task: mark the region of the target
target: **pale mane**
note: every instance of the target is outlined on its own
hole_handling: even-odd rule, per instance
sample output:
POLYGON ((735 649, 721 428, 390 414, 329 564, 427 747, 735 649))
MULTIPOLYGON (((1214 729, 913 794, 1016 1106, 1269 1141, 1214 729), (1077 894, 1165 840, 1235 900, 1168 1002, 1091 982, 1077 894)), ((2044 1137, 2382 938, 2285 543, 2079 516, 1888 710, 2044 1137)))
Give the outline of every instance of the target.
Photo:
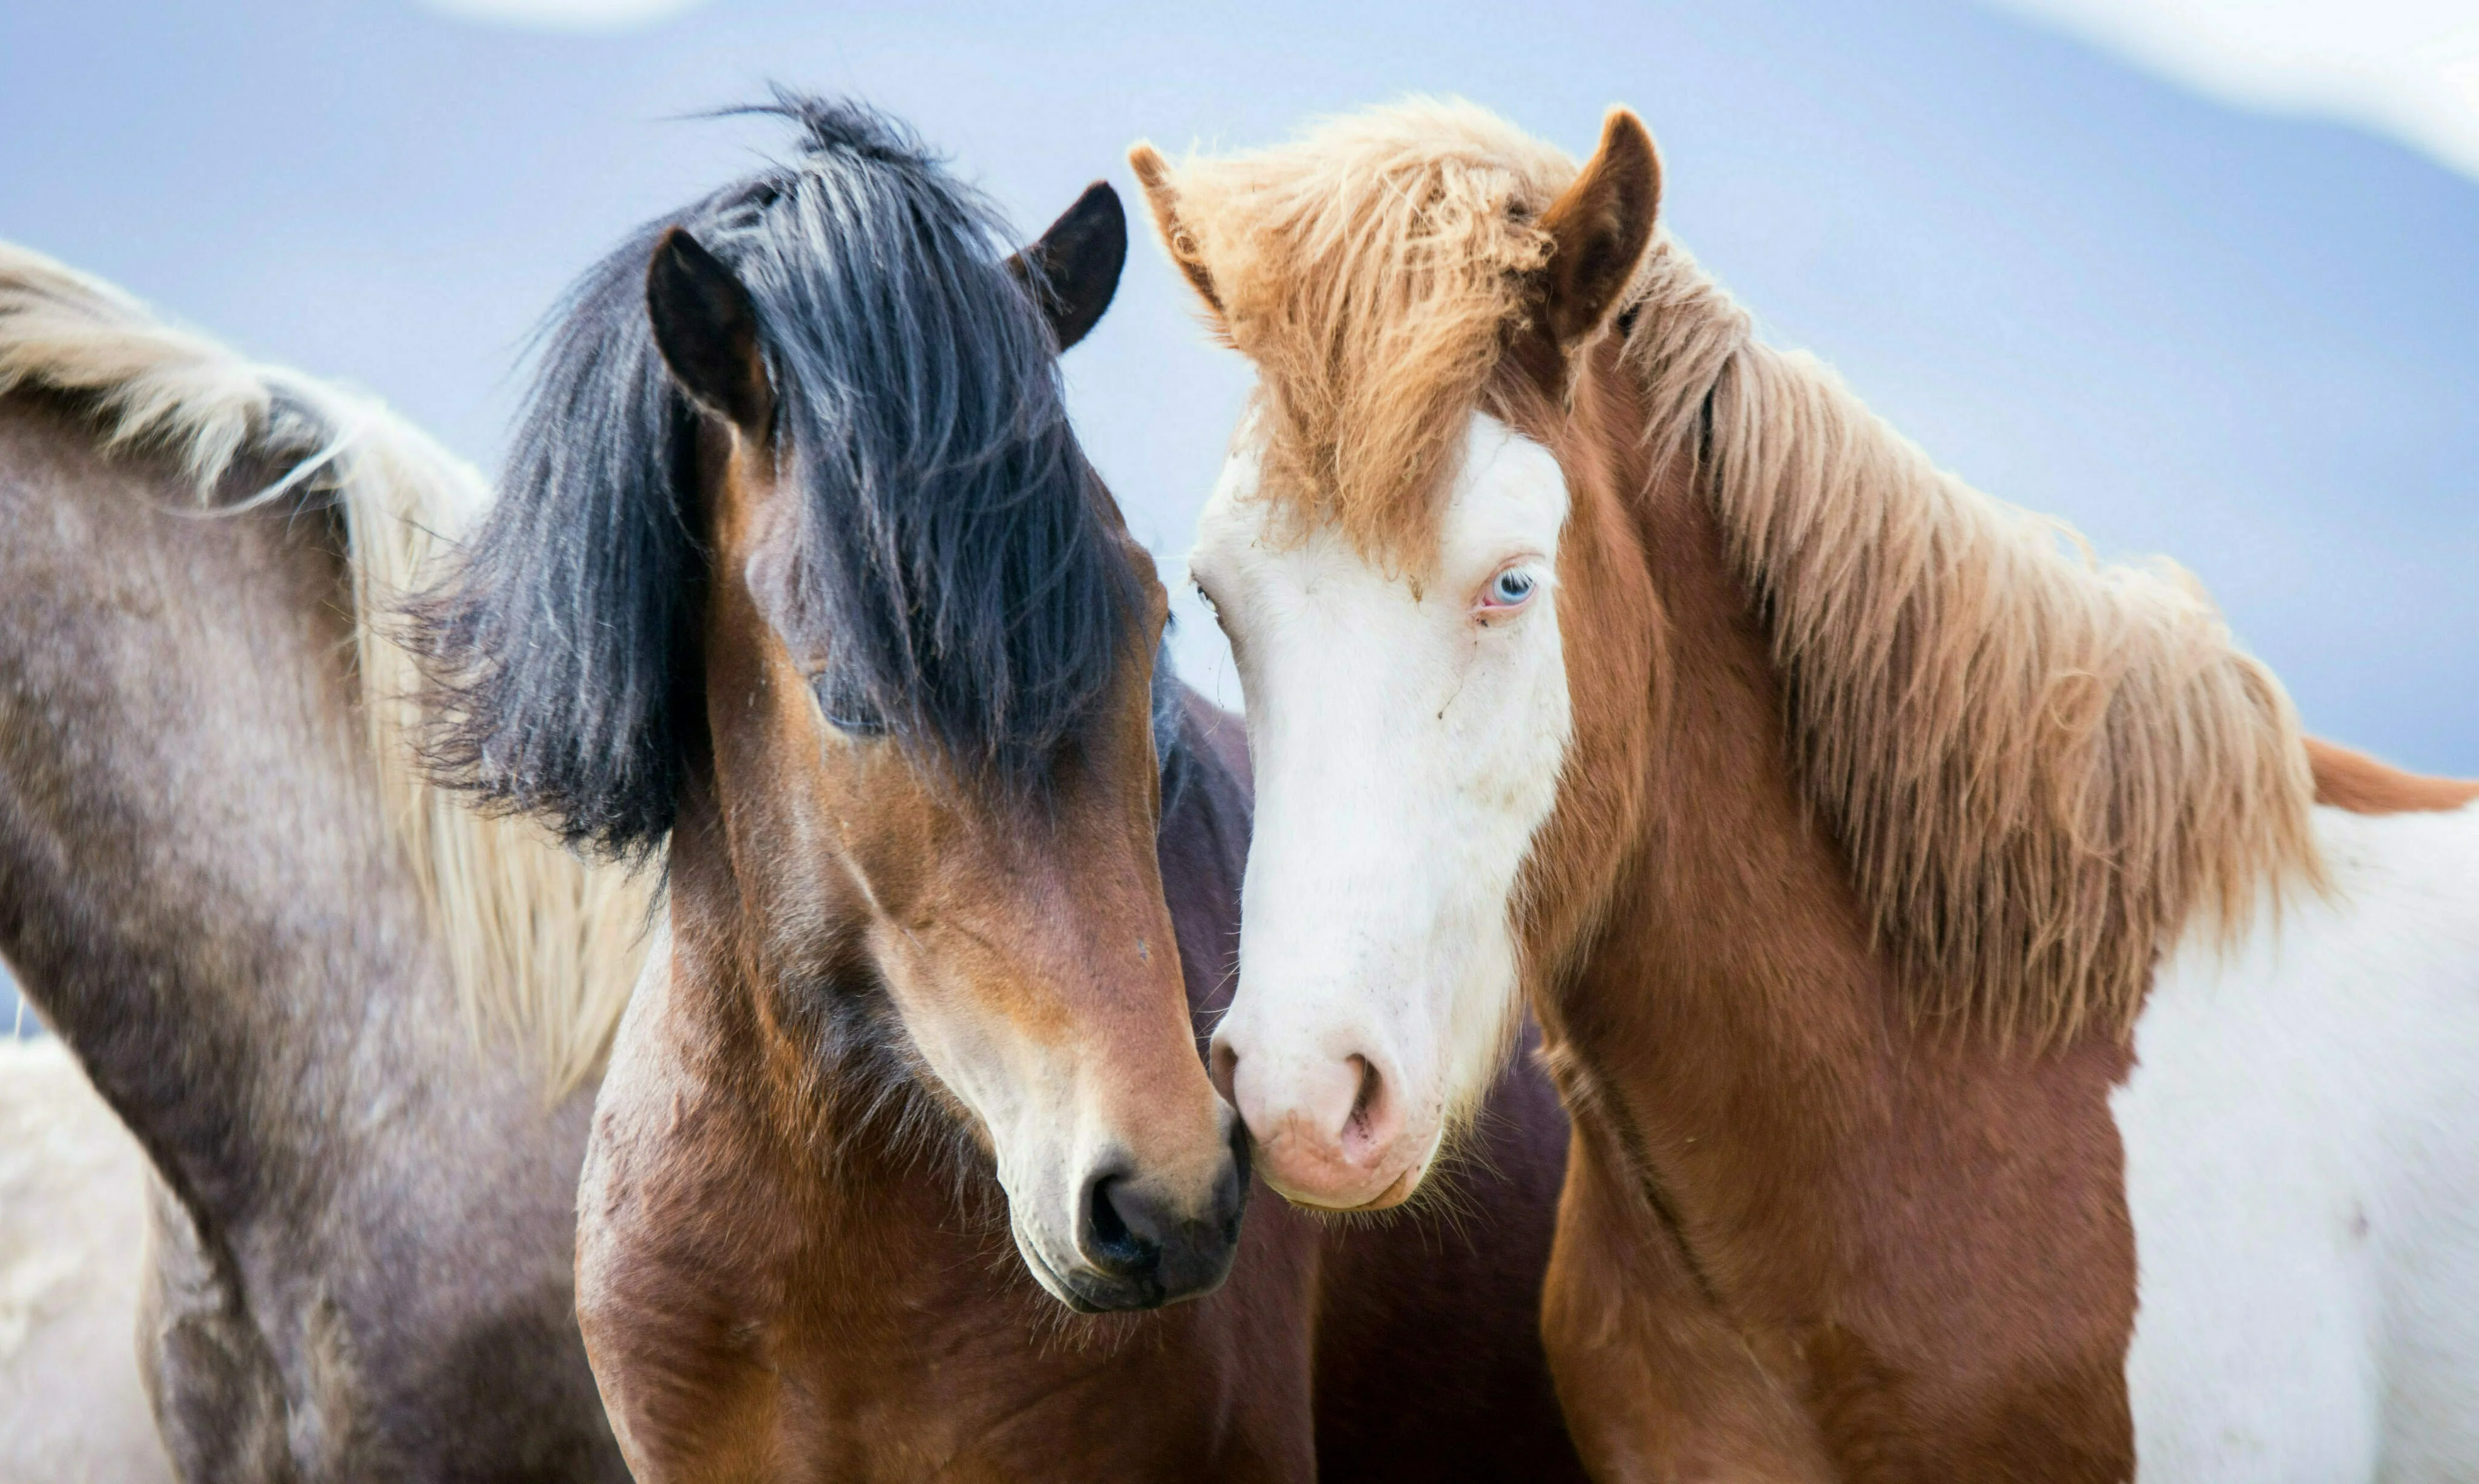
MULTIPOLYGON (((2044 1045, 2083 1031, 2128 1035, 2158 954, 2194 920, 2235 935, 2287 882, 2322 883, 2308 823, 2313 783, 2293 709, 2270 672, 2237 649, 2210 599, 2173 566, 2101 566, 2067 528, 1971 490, 1869 413, 1819 362, 1756 344, 1747 314, 1663 233, 1627 293, 1623 360, 1648 396, 1647 442, 1658 457, 1694 449, 1739 570, 1770 630, 1784 687, 1790 756, 1810 803, 1846 847, 1862 905, 1927 1018, 2044 1045)), ((1170 199, 1172 257, 1219 302, 1224 334, 1258 365, 1280 456, 1264 488, 1301 519, 1334 523, 1392 566, 1418 566, 1430 540, 1446 461, 1525 301, 1521 276, 1544 258, 1537 218, 1575 172, 1566 158, 1467 104, 1416 102, 1331 122, 1279 150, 1148 169, 1147 189, 1170 199)))
POLYGON ((268 460, 288 472, 243 500, 212 506, 227 513, 304 491, 334 500, 344 518, 362 707, 392 829, 401 842, 447 955, 459 1003, 471 1025, 514 1035, 556 1093, 572 1089, 599 1065, 643 957, 651 880, 578 860, 525 820, 484 818, 422 780, 412 749, 414 661, 396 641, 389 603, 415 587, 427 561, 488 504, 488 488, 475 471, 377 403, 284 368, 248 363, 209 340, 166 324, 118 289, 28 250, 0 241, 0 395, 24 386, 64 393, 88 412, 104 448, 139 451, 172 462, 207 506, 238 460, 268 460))
POLYGON ((1546 261, 1550 243, 1536 220, 1575 175, 1574 162, 1471 105, 1452 100, 1418 99, 1320 123, 1291 143, 1265 151, 1185 162, 1164 171, 1179 217, 1168 248, 1184 269, 1209 277, 1218 331, 1257 365, 1269 436, 1263 490, 1301 520, 1337 525, 1364 554, 1393 567, 1425 561, 1438 489, 1462 444, 1463 417, 1499 360, 1502 329, 1522 311, 1523 276, 1546 261))
POLYGON ((1674 243, 1659 240, 1634 283, 1635 327, 1624 354, 1657 409, 1648 436, 1659 446, 1701 445, 1701 477, 1772 637, 1800 786, 1848 851, 1863 905, 1927 1016, 2042 1045, 2086 1031, 2128 1036, 2159 953, 2194 921, 2234 936, 2286 881, 2322 882, 2308 821, 2314 790, 2294 710, 2271 672, 2237 647, 2215 608, 2188 575, 2169 565, 2101 566, 2070 528, 1971 490, 1867 410, 1820 361, 1755 343, 1743 312, 1674 243))

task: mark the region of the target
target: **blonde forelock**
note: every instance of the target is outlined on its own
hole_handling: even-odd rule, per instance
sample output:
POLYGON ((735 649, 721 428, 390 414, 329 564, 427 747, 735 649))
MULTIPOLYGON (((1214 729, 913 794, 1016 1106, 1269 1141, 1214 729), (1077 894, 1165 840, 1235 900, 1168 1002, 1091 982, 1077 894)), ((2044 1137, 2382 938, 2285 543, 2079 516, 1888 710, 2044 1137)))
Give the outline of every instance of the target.
POLYGON ((1168 245, 1174 257, 1210 282, 1219 333, 1256 365, 1266 437, 1263 491, 1302 526, 1330 525, 1389 569, 1419 571, 1429 560, 1436 508, 1470 413, 1499 360, 1506 329, 1524 315, 1527 278, 1548 259, 1549 241, 1537 220, 1577 172, 1572 160, 1469 103, 1417 99, 1323 122, 1281 147, 1212 158, 1192 157, 1168 171, 1178 217, 1168 245))

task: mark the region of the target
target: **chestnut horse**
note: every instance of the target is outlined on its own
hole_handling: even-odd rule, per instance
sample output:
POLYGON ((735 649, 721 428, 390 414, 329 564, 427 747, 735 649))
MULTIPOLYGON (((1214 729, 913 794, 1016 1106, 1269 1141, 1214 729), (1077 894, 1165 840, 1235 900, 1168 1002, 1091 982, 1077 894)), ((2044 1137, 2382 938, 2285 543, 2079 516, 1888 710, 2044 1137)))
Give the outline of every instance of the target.
POLYGON ((1285 149, 1173 166, 1143 145, 1134 157, 1172 256, 1261 378, 1192 566, 1238 655, 1260 791, 1236 998, 1213 1052, 1278 1191, 1334 1208, 1400 1200, 1488 1081, 1527 990, 1576 1129, 1545 1312, 1561 1399, 1598 1477, 2000 1480, 2479 1478, 2479 831, 2470 787, 2415 779, 2303 739, 2283 690, 2175 572, 2096 566, 2064 533, 1943 475, 1807 358, 1777 353, 1655 220, 1661 177, 1649 136, 1622 111, 1584 167, 1467 105, 1417 103, 1334 123, 1285 149))
POLYGON ((1228 982, 1249 812, 1238 729, 1156 667, 1166 598, 1067 426, 1055 355, 1092 328, 1115 289, 1127 239, 1117 196, 1096 185, 1023 255, 1002 261, 996 217, 890 120, 853 106, 781 94, 798 153, 635 236, 578 285, 551 340, 500 504, 423 618, 446 717, 440 761, 488 800, 543 815, 575 840, 624 853, 669 842, 669 932, 621 1027, 580 1193, 578 1295, 588 1347, 617 1431, 639 1479, 1574 1477, 1536 1327, 1564 1135, 1552 1092, 1530 1072, 1506 1085, 1495 1138, 1448 1208, 1375 1230, 1322 1226, 1269 1201, 1242 1229, 1245 1146, 1204 1072, 1196 1028, 1228 982))
MULTIPOLYGON (((392 637, 387 602, 487 498, 480 477, 376 404, 172 328, 115 289, 38 254, 0 243, 0 956, 142 1153, 143 1175, 92 1216, 142 1207, 143 1231, 24 1227, 40 1209, 11 1208, 10 1234, 48 1245, 0 1262, 19 1301, 54 1301, 26 1283, 51 1269, 99 1305, 133 1274, 99 1270, 143 1245, 136 1325, 118 1338, 122 1365, 141 1369, 173 1471, 192 1479, 624 1479, 573 1316, 573 1202, 599 1064, 644 949, 648 884, 578 862, 527 824, 482 819, 419 779, 408 741, 411 660, 392 637)), ((46 1331, 39 1389, 8 1399, 31 1407, 81 1380, 80 1327, 46 1331)), ((57 1444, 81 1416, 55 1405, 38 1418, 0 1417, 13 1445, 57 1444)), ((110 1450, 142 1462, 151 1449, 95 1438, 92 1452, 26 1478, 107 1477, 110 1450)), ((65 1168, 6 1183, 13 1200, 70 1179, 65 1168)), ((89 1142, 98 1181, 125 1177, 109 1143, 89 1142)), ((106 1421, 111 1393, 89 1384, 84 1416, 106 1421)))

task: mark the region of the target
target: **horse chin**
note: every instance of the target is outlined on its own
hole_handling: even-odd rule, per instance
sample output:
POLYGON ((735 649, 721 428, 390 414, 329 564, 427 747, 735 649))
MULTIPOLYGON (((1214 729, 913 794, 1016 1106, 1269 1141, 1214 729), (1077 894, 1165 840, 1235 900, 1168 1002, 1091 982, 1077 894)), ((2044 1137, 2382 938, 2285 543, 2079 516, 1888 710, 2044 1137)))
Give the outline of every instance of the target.
POLYGON ((1423 1168, 1416 1165, 1399 1173, 1394 1181, 1375 1197, 1357 1209, 1364 1211, 1378 1211, 1391 1209, 1407 1201, 1418 1187, 1424 1174, 1423 1168))
POLYGON ((1291 1189, 1268 1175, 1267 1184, 1291 1204, 1317 1211, 1341 1215, 1383 1212, 1404 1204, 1418 1188, 1422 1175, 1420 1169, 1413 1168, 1404 1170, 1375 1195, 1354 1202, 1347 1197, 1336 1198, 1331 1195, 1291 1189))
POLYGON ((1106 1274, 1079 1263, 1061 1265, 1042 1252, 1037 1243, 1019 1233, 1016 1245, 1028 1268, 1044 1291, 1075 1313, 1087 1316, 1152 1310, 1163 1306, 1171 1299, 1158 1285, 1106 1274))
POLYGON ((1065 1270, 1046 1253, 1038 1237, 1019 1226, 1014 1235, 1017 1249, 1028 1270, 1041 1288, 1053 1297, 1076 1313, 1088 1315, 1106 1312, 1111 1306, 1098 1301, 1067 1278, 1064 1271, 1073 1271, 1078 1265, 1065 1265, 1065 1270))
MULTIPOLYGON (((1341 1182, 1327 1178, 1310 1182, 1287 1178, 1280 1160, 1268 1158, 1261 1144, 1257 1168, 1267 1186, 1291 1204, 1317 1211, 1339 1214, 1372 1213, 1389 1210, 1403 1204, 1418 1190, 1434 1153, 1434 1140, 1429 1150, 1398 1167, 1389 1178, 1382 1169, 1366 1178, 1341 1182)), ((1315 1173, 1331 1174, 1330 1167, 1315 1173)))

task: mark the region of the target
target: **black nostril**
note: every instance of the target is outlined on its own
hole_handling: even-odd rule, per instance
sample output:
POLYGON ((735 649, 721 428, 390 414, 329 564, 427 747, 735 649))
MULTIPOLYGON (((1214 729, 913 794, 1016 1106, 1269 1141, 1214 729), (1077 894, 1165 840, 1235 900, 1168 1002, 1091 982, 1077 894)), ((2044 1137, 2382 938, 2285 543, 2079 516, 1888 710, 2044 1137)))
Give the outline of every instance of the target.
POLYGON ((1147 1308, 1212 1291, 1226 1277, 1236 1254, 1248 1192, 1244 1130, 1232 1133, 1233 1158, 1220 1162, 1210 1189, 1175 1197, 1152 1190, 1115 1163, 1089 1180, 1082 1205, 1080 1245, 1085 1262, 1107 1282, 1093 1301, 1110 1308, 1147 1308))
POLYGON ((1160 1267, 1162 1252, 1160 1243, 1151 1236, 1132 1230, 1112 1195, 1122 1182, 1118 1175, 1105 1175, 1092 1181, 1086 1202, 1087 1254, 1097 1268, 1120 1277, 1135 1278, 1150 1277, 1160 1267))
POLYGON ((1251 1139, 1244 1123, 1235 1116, 1231 1120, 1229 1143, 1233 1162, 1216 1193, 1218 1205, 1228 1212, 1222 1225, 1224 1241, 1236 1245, 1252 1188, 1251 1139))

